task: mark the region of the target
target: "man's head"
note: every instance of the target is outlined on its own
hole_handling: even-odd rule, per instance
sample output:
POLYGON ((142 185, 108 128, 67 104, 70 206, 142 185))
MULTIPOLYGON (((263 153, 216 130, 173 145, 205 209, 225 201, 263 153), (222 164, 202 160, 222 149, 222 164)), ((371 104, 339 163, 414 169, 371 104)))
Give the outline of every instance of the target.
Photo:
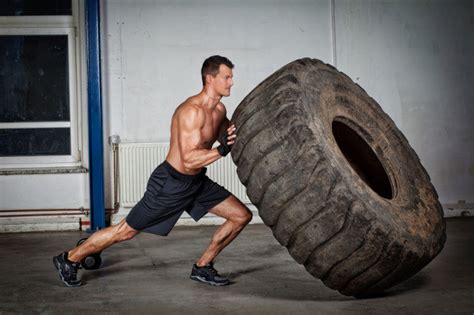
POLYGON ((216 55, 208 58, 204 61, 201 71, 203 86, 209 85, 210 84, 217 92, 223 96, 227 96, 230 95, 230 88, 233 84, 232 78, 233 76, 232 70, 234 66, 230 60, 225 57, 216 55))

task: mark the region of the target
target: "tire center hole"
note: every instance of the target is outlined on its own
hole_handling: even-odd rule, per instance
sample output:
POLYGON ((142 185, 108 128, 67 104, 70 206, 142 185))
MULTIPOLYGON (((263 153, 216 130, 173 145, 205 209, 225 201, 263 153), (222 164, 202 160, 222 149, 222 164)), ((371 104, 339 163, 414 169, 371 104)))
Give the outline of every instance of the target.
POLYGON ((390 183, 389 177, 378 157, 362 137, 350 127, 341 121, 334 120, 332 124, 332 131, 335 139, 342 153, 353 169, 368 186, 375 192, 382 197, 388 199, 393 199, 393 194, 392 187, 390 183))

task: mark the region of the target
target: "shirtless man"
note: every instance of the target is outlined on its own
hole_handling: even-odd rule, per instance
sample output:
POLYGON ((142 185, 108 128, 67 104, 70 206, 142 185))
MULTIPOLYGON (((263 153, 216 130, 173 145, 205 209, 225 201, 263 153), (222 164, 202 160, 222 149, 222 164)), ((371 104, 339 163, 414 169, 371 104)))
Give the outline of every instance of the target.
POLYGON ((90 255, 101 251, 115 243, 131 239, 141 231, 153 233, 165 236, 169 233, 182 213, 186 211, 197 221, 208 212, 227 219, 216 231, 208 247, 192 268, 191 279, 214 285, 229 285, 228 279, 221 277, 213 267, 213 260, 239 233, 250 222, 252 215, 248 208, 228 191, 205 176, 206 166, 228 154, 236 138, 235 127, 226 117, 226 108, 220 101, 223 96, 229 96, 233 81, 233 65, 226 57, 212 56, 205 60, 201 72, 204 87, 200 93, 189 98, 177 108, 172 118, 170 148, 165 161, 156 168, 150 177, 145 194, 125 219, 116 225, 97 231, 81 245, 53 258, 54 265, 58 270, 61 279, 67 286, 74 287, 81 285, 81 280, 76 277, 82 259, 90 255), (211 148, 217 139, 221 143, 217 148, 211 148))

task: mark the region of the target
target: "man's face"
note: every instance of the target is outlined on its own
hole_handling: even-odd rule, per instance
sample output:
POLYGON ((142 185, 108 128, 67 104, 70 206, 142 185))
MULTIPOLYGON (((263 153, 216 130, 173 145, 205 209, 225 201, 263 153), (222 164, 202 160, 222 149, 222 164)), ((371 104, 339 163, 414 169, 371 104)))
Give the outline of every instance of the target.
POLYGON ((232 69, 223 64, 219 65, 219 70, 218 74, 214 77, 211 76, 211 81, 210 83, 212 87, 215 91, 216 93, 222 96, 229 96, 230 94, 230 90, 233 85, 233 74, 232 69))

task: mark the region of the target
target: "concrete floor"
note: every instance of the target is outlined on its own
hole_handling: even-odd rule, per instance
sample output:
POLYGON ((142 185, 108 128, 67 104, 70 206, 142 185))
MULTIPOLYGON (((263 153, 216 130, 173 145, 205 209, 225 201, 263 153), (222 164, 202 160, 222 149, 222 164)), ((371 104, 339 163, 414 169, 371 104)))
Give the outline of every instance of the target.
POLYGON ((102 254, 104 261, 101 269, 94 271, 80 271, 85 285, 79 288, 68 288, 62 285, 52 264, 52 256, 76 242, 85 233, 75 232, 6 234, 0 236, 0 245, 2 257, 0 261, 0 315, 11 312, 32 313, 86 312, 129 313, 240 313, 256 314, 263 313, 297 313, 312 314, 369 313, 474 314, 474 218, 448 218, 448 240, 444 250, 434 261, 409 280, 389 290, 384 297, 362 300, 344 296, 326 287, 307 273, 302 266, 294 262, 285 249, 278 244, 267 227, 263 225, 250 225, 242 233, 220 256, 216 262, 216 267, 221 273, 230 277, 234 283, 226 287, 213 287, 192 281, 188 278, 192 264, 204 249, 216 226, 176 227, 167 238, 143 234, 128 242, 117 244, 102 254))

